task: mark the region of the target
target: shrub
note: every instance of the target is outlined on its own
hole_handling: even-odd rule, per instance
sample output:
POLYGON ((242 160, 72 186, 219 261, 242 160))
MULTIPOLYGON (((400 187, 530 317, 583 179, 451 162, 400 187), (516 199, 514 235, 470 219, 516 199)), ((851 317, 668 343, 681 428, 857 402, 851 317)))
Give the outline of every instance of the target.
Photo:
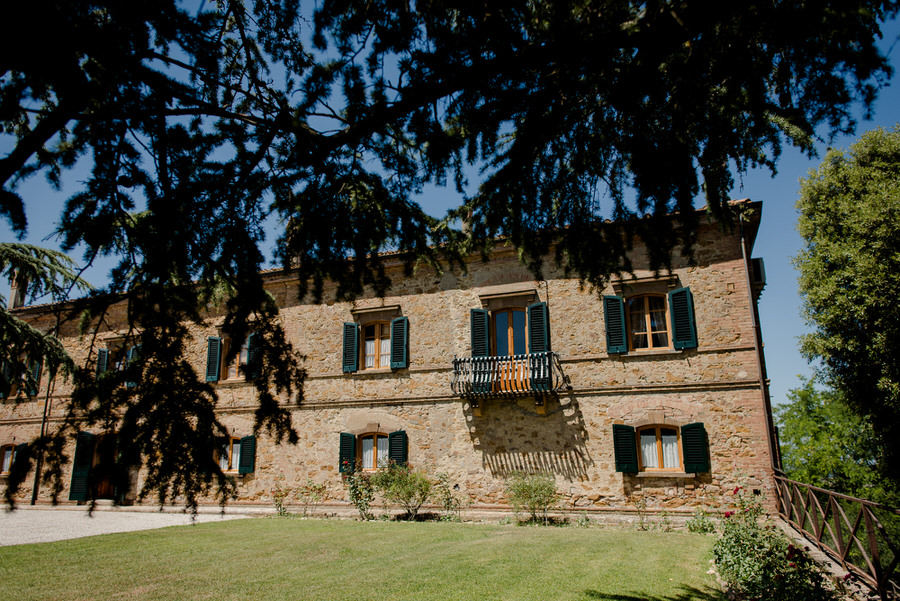
POLYGON ((708 534, 715 533, 716 527, 705 510, 701 508, 697 508, 694 512, 693 517, 687 521, 686 526, 689 532, 701 534, 708 534))
POLYGON ((441 521, 461 521, 462 500, 455 490, 450 486, 448 474, 442 472, 437 474, 436 481, 433 488, 435 499, 442 509, 441 521))
POLYGON ((428 499, 432 486, 432 481, 424 472, 405 466, 392 464, 387 467, 379 470, 373 477, 373 483, 381 492, 386 501, 400 505, 406 512, 408 519, 414 519, 423 503, 428 499))
POLYGON ((325 484, 317 484, 309 477, 305 484, 298 488, 297 497, 303 505, 303 514, 305 517, 310 509, 315 510, 318 505, 324 500, 327 488, 325 484))
POLYGON ((834 593, 825 586, 821 568, 800 548, 790 543, 783 534, 772 526, 763 526, 758 522, 762 512, 761 505, 740 495, 738 512, 726 512, 722 527, 722 537, 714 543, 713 554, 719 573, 734 593, 745 599, 757 599, 771 601, 819 601, 836 599, 834 593))
POLYGON ((344 480, 348 490, 348 497, 350 502, 354 504, 363 520, 370 520, 373 516, 369 513, 369 509, 375 498, 375 488, 369 473, 358 470, 354 470, 344 475, 344 480))
POLYGON ((506 489, 507 497, 517 513, 524 510, 530 514, 531 521, 538 521, 538 512, 541 512, 544 524, 547 525, 547 511, 554 503, 558 497, 554 479, 548 474, 536 474, 514 473, 507 482, 506 489))
POLYGON ((280 474, 276 479, 275 483, 271 490, 272 498, 278 517, 285 517, 289 515, 289 513, 285 505, 285 501, 289 498, 294 491, 292 487, 285 486, 285 478, 284 474, 280 474))

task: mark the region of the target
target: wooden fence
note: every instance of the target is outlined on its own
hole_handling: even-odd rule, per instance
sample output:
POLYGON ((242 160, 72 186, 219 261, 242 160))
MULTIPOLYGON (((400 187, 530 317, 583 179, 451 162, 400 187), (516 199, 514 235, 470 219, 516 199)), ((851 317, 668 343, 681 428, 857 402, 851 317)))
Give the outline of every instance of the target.
POLYGON ((779 515, 802 533, 820 549, 874 590, 883 601, 900 599, 900 573, 897 568, 900 557, 900 510, 798 482, 776 474, 775 479, 779 515))

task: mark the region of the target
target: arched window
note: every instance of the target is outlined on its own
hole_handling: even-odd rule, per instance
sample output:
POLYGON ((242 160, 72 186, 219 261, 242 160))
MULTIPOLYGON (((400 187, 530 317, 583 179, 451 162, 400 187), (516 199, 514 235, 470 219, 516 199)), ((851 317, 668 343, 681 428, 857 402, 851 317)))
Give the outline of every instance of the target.
POLYGON ((675 427, 652 425, 638 428, 640 471, 666 470, 673 471, 682 471, 681 448, 678 431, 675 427))
POLYGON ((630 346, 632 350, 643 349, 670 348, 670 341, 668 315, 665 295, 649 294, 627 298, 627 309, 630 337, 630 346))

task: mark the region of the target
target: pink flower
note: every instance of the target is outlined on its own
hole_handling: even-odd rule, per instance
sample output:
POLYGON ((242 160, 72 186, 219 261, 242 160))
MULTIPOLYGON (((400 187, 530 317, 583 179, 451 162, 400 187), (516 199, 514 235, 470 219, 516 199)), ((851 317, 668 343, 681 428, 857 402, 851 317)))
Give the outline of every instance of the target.
POLYGON ((741 487, 737 487, 733 490, 733 494, 735 495, 739 493, 741 489, 741 487))
POLYGON ((724 515, 725 518, 729 518, 733 516, 735 512, 731 511, 726 511, 724 515))

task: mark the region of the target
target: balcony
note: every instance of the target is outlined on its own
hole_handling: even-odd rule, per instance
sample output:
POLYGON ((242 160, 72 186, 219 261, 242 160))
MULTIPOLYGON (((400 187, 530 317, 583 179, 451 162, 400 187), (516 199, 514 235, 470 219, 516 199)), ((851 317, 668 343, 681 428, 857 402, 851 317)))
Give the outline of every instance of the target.
POLYGON ((508 356, 494 356, 463 358, 454 358, 451 388, 456 395, 469 398, 476 402, 478 398, 493 397, 534 395, 538 404, 543 404, 543 397, 548 394, 555 395, 560 390, 571 387, 561 367, 558 354, 554 352, 541 352, 508 356))

